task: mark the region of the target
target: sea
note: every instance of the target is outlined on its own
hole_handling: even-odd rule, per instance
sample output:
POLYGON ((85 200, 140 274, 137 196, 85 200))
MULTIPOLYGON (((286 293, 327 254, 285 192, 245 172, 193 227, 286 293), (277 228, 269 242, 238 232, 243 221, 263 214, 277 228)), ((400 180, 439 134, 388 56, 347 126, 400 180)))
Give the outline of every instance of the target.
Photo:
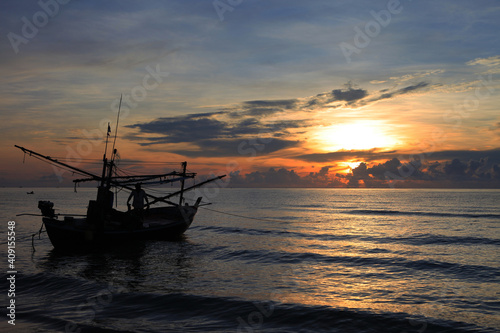
MULTIPOLYGON (((340 332, 345 333, 390 332, 401 333, 420 332, 500 332, 500 190, 422 189, 262 189, 210 188, 200 191, 207 205, 200 208, 193 224, 181 239, 174 241, 145 241, 88 253, 71 254, 54 251, 46 233, 40 231, 42 218, 21 213, 39 214, 37 204, 40 199, 53 201, 58 213, 84 214, 89 199, 95 198, 96 188, 80 188, 76 193, 70 188, 1 188, 0 192, 1 294, 0 332, 340 332), (8 252, 8 232, 15 236, 15 246, 8 252)), ((127 198, 126 193, 118 193, 117 200, 123 208, 127 198)))

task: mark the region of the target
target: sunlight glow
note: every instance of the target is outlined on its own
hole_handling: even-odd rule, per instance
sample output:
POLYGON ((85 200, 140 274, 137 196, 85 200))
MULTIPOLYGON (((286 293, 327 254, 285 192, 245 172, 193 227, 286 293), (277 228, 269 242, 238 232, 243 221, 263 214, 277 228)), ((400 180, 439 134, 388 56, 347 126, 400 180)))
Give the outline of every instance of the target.
POLYGON ((334 151, 343 149, 348 150, 361 150, 375 148, 384 148, 396 145, 396 142, 392 137, 388 135, 384 129, 386 125, 380 122, 370 122, 366 121, 344 124, 340 124, 326 127, 317 134, 317 137, 321 145, 323 150, 334 151))
POLYGON ((357 168, 361 163, 362 162, 354 162, 348 161, 350 162, 345 162, 341 163, 344 164, 348 167, 346 168, 348 173, 351 173, 353 169, 357 168))

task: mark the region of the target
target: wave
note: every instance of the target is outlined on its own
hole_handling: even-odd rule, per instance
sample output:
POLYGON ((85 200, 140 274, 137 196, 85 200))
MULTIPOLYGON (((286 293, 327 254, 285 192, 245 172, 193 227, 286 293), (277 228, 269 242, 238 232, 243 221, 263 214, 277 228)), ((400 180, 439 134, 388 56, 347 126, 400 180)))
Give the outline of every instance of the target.
POLYGON ((101 283, 40 273, 32 275, 19 275, 20 287, 31 286, 46 286, 42 288, 33 288, 17 296, 27 305, 20 310, 16 327, 25 331, 49 332, 55 331, 108 332, 247 332, 261 331, 266 332, 343 332, 347 333, 390 332, 450 332, 467 333, 476 332, 489 333, 495 330, 470 324, 454 321, 412 316, 406 313, 377 313, 364 310, 334 308, 326 306, 310 306, 299 304, 282 303, 272 300, 273 294, 268 295, 270 300, 254 301, 236 298, 210 296, 181 293, 162 294, 133 290, 116 284, 110 287, 110 283, 101 283), (58 286, 52 283, 54 279, 58 281, 58 286))
POLYGON ((450 213, 428 212, 417 212, 409 211, 387 210, 351 210, 347 211, 343 211, 342 213, 347 214, 372 215, 412 215, 423 216, 446 217, 452 217, 475 218, 491 218, 500 219, 500 214, 482 214, 460 213, 450 213))
POLYGON ((247 228, 233 227, 211 226, 195 226, 191 228, 206 231, 210 231, 223 234, 240 234, 258 236, 266 236, 285 237, 311 240, 330 241, 359 241, 383 244, 389 243, 413 245, 449 245, 453 244, 468 245, 495 245, 500 246, 500 239, 494 239, 481 237, 465 236, 449 236, 433 234, 418 234, 406 237, 379 237, 349 234, 317 233, 312 234, 303 232, 278 229, 265 229, 247 228))
MULTIPOLYGON (((390 273, 408 271, 430 271, 443 276, 452 276, 458 279, 468 280, 474 282, 495 281, 500 275, 500 269, 488 266, 478 265, 470 265, 439 261, 430 259, 424 260, 411 260, 400 257, 393 257, 389 258, 381 257, 368 257, 352 255, 350 256, 335 256, 309 252, 305 253, 271 251, 261 250, 240 250, 236 251, 225 251, 213 257, 217 260, 228 261, 242 260, 249 263, 272 264, 280 263, 285 264, 294 264, 315 265, 319 263, 334 264, 339 264, 343 266, 357 267, 362 266, 377 268, 384 272, 390 273)), ((394 275, 393 278, 400 278, 400 275, 394 275)), ((391 274, 387 274, 387 278, 391 278, 391 274)))

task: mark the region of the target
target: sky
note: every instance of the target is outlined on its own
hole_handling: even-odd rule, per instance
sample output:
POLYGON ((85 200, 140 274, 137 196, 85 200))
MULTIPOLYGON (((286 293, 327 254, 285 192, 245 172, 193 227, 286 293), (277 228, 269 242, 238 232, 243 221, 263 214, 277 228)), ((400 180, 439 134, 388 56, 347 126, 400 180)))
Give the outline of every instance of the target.
POLYGON ((108 122, 112 130, 109 146, 115 135, 121 170, 143 174, 168 171, 173 163, 188 161, 188 168, 202 176, 227 174, 225 186, 244 187, 353 187, 500 188, 500 36, 500 2, 477 0, 412 1, 240 0, 103 1, 53 0, 27 1, 4 0, 0 5, 0 138, 0 186, 69 186, 75 176, 25 155, 13 145, 19 145, 84 169, 98 170, 104 151, 108 122))

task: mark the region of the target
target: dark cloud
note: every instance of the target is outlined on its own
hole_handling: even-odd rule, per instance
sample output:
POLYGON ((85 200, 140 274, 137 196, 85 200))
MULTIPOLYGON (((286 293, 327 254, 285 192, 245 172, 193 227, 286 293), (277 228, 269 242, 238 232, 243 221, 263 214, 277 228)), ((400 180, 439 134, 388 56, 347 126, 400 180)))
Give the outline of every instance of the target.
POLYGON ((381 90, 377 93, 371 93, 364 89, 360 88, 354 88, 351 82, 346 83, 344 89, 335 89, 330 92, 321 93, 309 98, 302 104, 302 110, 322 108, 324 107, 337 108, 346 105, 350 107, 362 107, 382 100, 394 98, 394 97, 411 93, 429 87, 429 83, 423 81, 394 90, 386 89, 381 90))
POLYGON ((222 122, 212 118, 213 114, 197 114, 178 117, 159 118, 153 121, 146 123, 130 125, 126 127, 139 129, 141 133, 156 134, 160 134, 160 137, 147 138, 148 143, 142 143, 145 145, 163 143, 175 143, 196 141, 200 139, 209 139, 229 135, 226 124, 222 122))
POLYGON ((192 158, 199 157, 221 157, 240 156, 253 157, 259 155, 266 155, 281 150, 299 145, 299 141, 284 140, 278 139, 272 139, 253 138, 249 139, 230 139, 204 140, 196 142, 197 149, 193 150, 184 149, 182 150, 171 150, 174 153, 192 158))
POLYGON ((385 179, 385 176, 387 172, 391 172, 396 173, 401 166, 402 165, 400 161, 396 158, 387 161, 383 163, 377 165, 370 168, 370 174, 375 178, 381 180, 381 179, 385 179))
MULTIPOLYGON (((432 153, 437 156, 455 156, 451 159, 437 161, 423 160, 418 155, 410 160, 403 160, 394 156, 382 162, 373 164, 362 162, 348 174, 334 174, 330 172, 336 163, 323 167, 317 172, 311 172, 306 175, 299 175, 292 170, 272 168, 266 171, 258 171, 243 175, 238 172, 231 176, 231 181, 234 186, 255 187, 266 186, 295 187, 400 187, 417 188, 421 187, 444 188, 500 188, 500 164, 499 157, 500 149, 485 151, 447 151, 432 153), (477 158, 462 159, 457 156, 473 156, 477 158), (277 174, 279 170, 279 178, 273 179, 277 174)), ((337 151, 339 157, 362 155, 367 153, 376 155, 376 151, 337 151)), ((344 161, 340 157, 337 161, 344 161)))
POLYGON ((334 100, 338 100, 350 102, 362 99, 368 95, 368 91, 361 89, 354 89, 350 86, 345 90, 337 89, 332 91, 332 94, 334 98, 334 100))
POLYGON ((302 187, 307 186, 307 182, 293 170, 288 170, 284 168, 270 168, 266 171, 257 171, 246 174, 245 176, 241 176, 238 171, 230 174, 230 183, 234 186, 239 186, 246 187, 250 186, 267 187, 302 187))
POLYGON ((458 159, 454 159, 451 163, 447 164, 444 166, 444 170, 445 174, 452 177, 461 179, 465 177, 466 176, 465 172, 467 169, 467 164, 463 163, 459 160, 458 159))
POLYGON ((408 94, 406 93, 412 92, 416 90, 424 88, 428 86, 429 84, 426 82, 420 82, 412 86, 408 86, 404 88, 398 90, 393 94, 395 95, 408 94))
POLYGON ((242 175, 239 170, 230 173, 230 185, 236 187, 289 187, 293 188, 300 187, 317 187, 321 188, 328 187, 346 187, 346 184, 341 180, 331 175, 330 170, 333 166, 324 166, 317 172, 311 172, 305 176, 301 176, 292 169, 291 170, 281 167, 272 167, 266 170, 255 171, 242 175))
POLYGON ((378 160, 386 158, 391 158, 399 154, 396 150, 386 151, 382 151, 377 148, 367 150, 342 150, 334 152, 324 153, 317 153, 298 155, 294 156, 294 158, 305 161, 310 162, 314 162, 321 163, 328 162, 343 161, 353 159, 358 159, 366 161, 378 160))
MULTIPOLYGON (((196 114, 176 117, 160 118, 150 122, 131 125, 126 127, 138 129, 141 133, 162 135, 157 137, 141 138, 148 141, 142 144, 145 145, 164 143, 196 142, 209 139, 214 139, 237 138, 247 135, 260 136, 279 134, 293 128, 300 128, 305 126, 304 122, 294 121, 281 121, 269 123, 263 123, 258 118, 249 117, 233 122, 215 119, 215 115, 219 115, 222 113, 207 113, 205 114, 196 114)), ((135 136, 128 139, 137 139, 142 137, 135 136)))
POLYGON ((234 117, 240 117, 248 115, 258 117, 264 117, 272 115, 279 112, 283 111, 283 110, 279 108, 259 107, 255 107, 251 108, 246 108, 244 112, 236 112, 231 115, 234 117))
POLYGON ((350 186, 356 187, 362 185, 368 187, 378 187, 395 180, 400 181, 400 185, 411 187, 432 186, 453 187, 500 187, 499 176, 500 164, 491 163, 487 157, 477 160, 461 160, 457 158, 451 160, 440 162, 428 162, 417 159, 402 163, 399 159, 395 158, 368 168, 367 163, 362 163, 356 168, 352 170, 352 174, 347 177, 350 186))
POLYGON ((385 89, 380 92, 384 92, 383 94, 376 96, 371 97, 365 101, 364 102, 363 104, 367 104, 375 102, 386 99, 390 99, 400 95, 403 95, 420 90, 429 86, 429 83, 425 82, 422 81, 422 82, 392 91, 386 92, 387 90, 385 89))
MULTIPOLYGON (((171 150, 172 152, 191 157, 220 157, 248 155, 263 155, 298 145, 298 141, 281 139, 292 129, 298 129, 309 126, 303 121, 287 120, 264 122, 257 117, 248 116, 239 118, 227 117, 228 112, 221 111, 212 113, 194 114, 184 116, 159 118, 150 122, 126 126, 139 130, 139 134, 131 134, 126 138, 133 141, 138 141, 141 146, 148 146, 162 144, 189 143, 195 147, 191 149, 181 150, 171 150)), ((289 105, 284 100, 276 104, 289 105)), ((259 104, 265 101, 253 101, 259 104)))
POLYGON ((245 101, 240 104, 233 107, 221 109, 226 112, 227 112, 229 117, 234 118, 240 118, 249 116, 254 117, 261 118, 269 116, 281 112, 288 112, 291 110, 296 109, 297 105, 297 99, 289 99, 287 100, 261 100, 245 101))
MULTIPOLYGON (((294 156, 294 158, 309 162, 325 163, 326 162, 335 162, 353 159, 357 159, 369 162, 372 161, 397 158, 402 159, 407 159, 407 156, 403 152, 394 150, 386 151, 376 148, 368 150, 343 150, 325 153, 317 153, 298 155, 294 156)), ((491 150, 476 151, 470 150, 451 150, 421 153, 419 158, 425 160, 450 160, 457 159, 465 161, 474 160, 488 159, 489 163, 500 163, 500 149, 493 149, 491 150)))
POLYGON ((235 107, 231 109, 230 117, 237 118, 249 116, 261 118, 270 116, 277 113, 284 112, 290 112, 290 110, 296 109, 297 103, 297 99, 290 99, 286 100, 262 100, 246 101, 235 107))
MULTIPOLYGON (((335 89, 330 92, 320 93, 315 96, 310 98, 305 102, 303 107, 306 109, 324 107, 329 104, 338 101, 345 102, 349 102, 346 104, 352 104, 357 101, 361 100, 367 96, 369 92, 363 89, 356 88, 358 89, 353 88, 353 84, 349 82, 345 85, 345 89, 335 89)), ((333 107, 330 104, 329 107, 333 107)))
POLYGON ((230 177, 230 183, 236 187, 376 187, 381 188, 398 187, 417 188, 421 187, 430 188, 500 188, 500 164, 488 162, 488 158, 482 158, 478 160, 461 160, 457 159, 429 162, 416 159, 409 161, 402 161, 397 158, 392 158, 380 163, 370 165, 365 162, 360 163, 358 167, 354 168, 350 174, 334 174, 330 171, 335 165, 324 166, 317 172, 311 172, 305 175, 300 175, 293 170, 282 168, 271 168, 267 170, 251 172, 244 175, 239 171, 231 172, 230 177))
POLYGON ((500 148, 495 149, 487 150, 454 150, 440 151, 423 154, 429 157, 426 159, 441 160, 449 160, 458 159, 463 161, 476 160, 478 161, 485 158, 487 159, 489 163, 500 164, 500 148))
POLYGON ((295 99, 289 99, 287 100, 261 100, 247 101, 243 102, 244 107, 249 108, 278 108, 291 109, 296 106, 297 100, 295 99))
POLYGON ((492 178, 496 180, 500 181, 500 165, 494 165, 492 169, 493 173, 492 174, 492 178))

